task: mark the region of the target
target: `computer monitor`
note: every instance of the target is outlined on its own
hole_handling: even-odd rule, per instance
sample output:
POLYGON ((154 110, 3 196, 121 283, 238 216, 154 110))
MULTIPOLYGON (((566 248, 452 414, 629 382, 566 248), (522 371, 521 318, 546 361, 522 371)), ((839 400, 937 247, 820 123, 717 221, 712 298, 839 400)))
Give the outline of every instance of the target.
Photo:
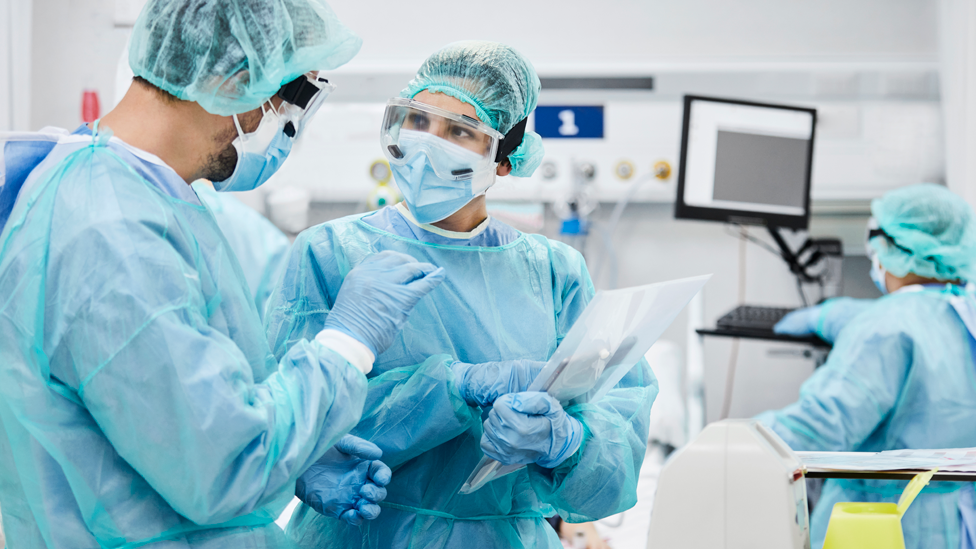
POLYGON ((675 218, 718 221, 730 223, 804 229, 808 226, 810 207, 810 184, 816 116, 816 109, 696 96, 685 96, 681 149, 675 218))

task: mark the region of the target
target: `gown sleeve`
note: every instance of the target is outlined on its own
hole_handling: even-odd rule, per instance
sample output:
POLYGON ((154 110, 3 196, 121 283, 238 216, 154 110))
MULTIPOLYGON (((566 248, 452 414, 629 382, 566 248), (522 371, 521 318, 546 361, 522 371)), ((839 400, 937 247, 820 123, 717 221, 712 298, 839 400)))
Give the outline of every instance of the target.
MULTIPOLYGON (((642 359, 625 377, 598 402, 571 406, 565 411, 583 423, 584 435, 579 451, 554 469, 545 469, 535 465, 529 465, 529 477, 533 488, 542 500, 553 506, 564 520, 575 523, 597 520, 623 511, 637 503, 636 487, 647 444, 651 405, 658 394, 658 383, 646 360, 642 359)), ((558 339, 562 340, 592 298, 595 292, 582 256, 558 243, 553 243, 552 265, 556 291, 558 339)))
POLYGON ((914 347, 910 336, 884 317, 896 313, 882 305, 860 315, 842 331, 826 362, 801 387, 799 400, 783 409, 764 413, 756 417, 773 430, 793 449, 799 451, 853 451, 867 439, 894 409, 909 372, 914 347))
POLYGON ((83 211, 99 203, 85 219, 64 221, 77 229, 52 245, 48 274, 56 289, 47 299, 57 307, 61 329, 58 352, 71 358, 70 374, 78 383, 72 389, 122 459, 135 470, 179 513, 197 524, 217 524, 245 514, 293 494, 295 480, 358 421, 366 393, 366 377, 337 354, 316 342, 298 341, 275 366, 266 350, 271 373, 258 383, 253 372, 264 365, 251 364, 240 346, 249 342, 234 340, 209 324, 221 300, 239 300, 241 317, 233 320, 252 334, 262 334, 261 323, 239 276, 225 269, 205 272, 199 254, 217 252, 199 249, 192 232, 219 229, 213 224, 189 228, 164 205, 164 198, 130 170, 96 159, 78 169, 91 191, 73 211, 83 211))
POLYGON ((393 369, 371 379, 362 419, 352 433, 372 441, 382 449, 384 463, 394 468, 462 434, 481 423, 481 409, 468 405, 461 396, 450 366, 455 360, 447 355, 437 355, 418 365, 393 369))
POLYGON ((270 347, 276 358, 280 359, 296 342, 303 340, 312 341, 323 328, 327 316, 337 296, 339 289, 338 284, 329 284, 329 273, 343 279, 352 267, 342 254, 337 254, 333 241, 333 234, 321 224, 300 233, 288 252, 281 275, 265 306, 265 326, 270 347))

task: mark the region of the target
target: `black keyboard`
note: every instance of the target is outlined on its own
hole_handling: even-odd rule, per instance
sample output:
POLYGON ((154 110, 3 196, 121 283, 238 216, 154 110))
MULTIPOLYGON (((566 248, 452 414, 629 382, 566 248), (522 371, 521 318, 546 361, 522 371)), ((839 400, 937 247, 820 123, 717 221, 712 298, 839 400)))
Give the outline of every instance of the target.
POLYGON ((717 320, 716 324, 719 329, 737 329, 771 331, 774 325, 785 315, 793 310, 788 308, 763 307, 742 305, 734 309, 717 320))

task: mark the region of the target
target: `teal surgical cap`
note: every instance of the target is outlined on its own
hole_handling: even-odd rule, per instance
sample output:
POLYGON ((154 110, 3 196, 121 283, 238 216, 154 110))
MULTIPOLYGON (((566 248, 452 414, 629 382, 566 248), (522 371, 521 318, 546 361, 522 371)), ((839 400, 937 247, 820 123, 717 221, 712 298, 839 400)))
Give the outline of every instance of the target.
POLYGON ((871 239, 869 244, 878 254, 878 260, 885 269, 900 278, 912 273, 922 277, 950 281, 955 280, 976 281, 976 229, 973 210, 965 201, 942 186, 933 184, 918 184, 893 191, 872 202, 871 211, 880 228, 889 238, 878 236, 871 239))
POLYGON ((135 25, 130 42, 129 62, 134 74, 180 99, 197 102, 210 113, 225 116, 253 110, 276 94, 283 85, 310 71, 334 69, 348 62, 361 48, 361 39, 341 22, 329 6, 323 0, 148 0, 135 25))
MULTIPOLYGON (((423 90, 447 94, 473 106, 480 120, 503 134, 507 133, 535 109, 541 88, 541 83, 531 63, 517 51, 503 44, 483 41, 463 41, 449 44, 429 57, 400 95, 411 99, 423 90)), ((521 144, 508 157, 513 169, 512 176, 529 177, 542 162, 544 151, 540 135, 526 130, 521 144)))

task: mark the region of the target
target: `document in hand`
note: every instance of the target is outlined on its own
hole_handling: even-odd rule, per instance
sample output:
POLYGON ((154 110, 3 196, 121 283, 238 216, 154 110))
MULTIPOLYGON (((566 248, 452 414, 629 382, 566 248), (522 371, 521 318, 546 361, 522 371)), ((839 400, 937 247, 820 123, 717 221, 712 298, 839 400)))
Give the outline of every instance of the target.
MULTIPOLYGON (((696 277, 610 291, 599 291, 573 326, 528 390, 533 391, 545 391, 566 406, 597 401, 618 383, 640 360, 689 302, 701 289, 712 275, 696 277)), ((474 492, 492 480, 520 469, 525 465, 505 465, 484 456, 458 493, 464 494, 474 492)))

